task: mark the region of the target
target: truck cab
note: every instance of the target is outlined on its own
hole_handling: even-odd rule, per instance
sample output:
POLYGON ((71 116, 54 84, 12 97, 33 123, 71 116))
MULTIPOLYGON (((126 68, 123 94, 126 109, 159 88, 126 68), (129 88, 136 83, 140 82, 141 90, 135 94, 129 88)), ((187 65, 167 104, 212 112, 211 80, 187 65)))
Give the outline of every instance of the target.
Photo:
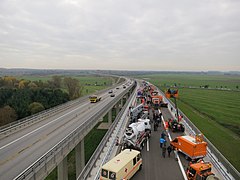
POLYGON ((92 95, 88 97, 90 98, 89 99, 91 103, 95 103, 101 100, 101 97, 99 97, 96 95, 92 95))
POLYGON ((187 169, 186 175, 187 175, 188 180, 205 180, 216 179, 214 180, 219 179, 215 177, 215 176, 211 171, 211 164, 208 162, 204 162, 201 160, 202 161, 192 164, 191 163, 187 169))

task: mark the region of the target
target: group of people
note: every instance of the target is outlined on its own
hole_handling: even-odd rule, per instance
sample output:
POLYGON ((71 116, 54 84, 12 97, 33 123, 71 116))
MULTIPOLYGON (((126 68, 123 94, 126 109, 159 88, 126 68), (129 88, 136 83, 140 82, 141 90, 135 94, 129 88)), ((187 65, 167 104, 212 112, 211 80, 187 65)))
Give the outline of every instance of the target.
POLYGON ((155 113, 153 113, 153 119, 154 127, 154 131, 158 131, 157 130, 159 126, 160 128, 161 122, 162 113, 160 112, 159 114, 155 113))
POLYGON ((165 158, 166 156, 166 150, 168 153, 168 157, 170 157, 170 155, 173 149, 171 145, 169 144, 168 148, 167 146, 166 135, 164 131, 161 133, 160 141, 159 139, 160 145, 160 149, 162 149, 162 157, 165 158))

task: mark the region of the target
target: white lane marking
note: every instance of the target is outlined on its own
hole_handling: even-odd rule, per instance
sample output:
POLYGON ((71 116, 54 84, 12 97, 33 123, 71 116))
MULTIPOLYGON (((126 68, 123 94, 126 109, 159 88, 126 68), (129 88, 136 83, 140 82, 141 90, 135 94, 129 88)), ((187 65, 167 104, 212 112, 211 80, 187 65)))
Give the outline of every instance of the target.
POLYGON ((78 109, 79 109, 86 105, 86 104, 83 105, 65 114, 50 122, 32 131, 17 139, 16 139, 13 141, 1 147, 0 146, 0 150, 1 150, 10 145, 20 140, 33 133, 39 130, 52 123, 69 114, 77 110, 78 109))
POLYGON ((147 138, 147 151, 149 151, 149 138, 147 138))
MULTIPOLYGON (((174 150, 175 157, 178 162, 180 169, 185 180, 188 180, 184 169, 181 161, 177 152, 177 151, 174 150)), ((161 117, 162 119, 162 121, 164 125, 164 129, 165 128, 168 135, 170 141, 172 141, 171 135, 170 134, 168 130, 167 128, 166 130, 166 126, 163 116, 161 117)))

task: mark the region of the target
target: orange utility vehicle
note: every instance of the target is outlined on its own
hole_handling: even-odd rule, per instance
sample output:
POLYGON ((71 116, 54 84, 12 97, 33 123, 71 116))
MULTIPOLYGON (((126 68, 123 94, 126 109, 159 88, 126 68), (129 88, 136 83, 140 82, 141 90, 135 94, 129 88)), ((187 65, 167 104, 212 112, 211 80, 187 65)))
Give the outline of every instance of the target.
POLYGON ((179 93, 178 95, 178 89, 168 89, 165 93, 166 97, 169 98, 173 97, 174 98, 178 98, 179 93))
POLYGON ((215 173, 211 172, 211 168, 212 166, 210 162, 204 162, 203 160, 199 160, 201 161, 194 163, 190 163, 187 169, 186 173, 188 180, 215 180, 219 179, 213 174, 215 173))
POLYGON ((152 103, 154 107, 167 107, 168 105, 168 103, 164 103, 163 101, 163 97, 159 94, 158 95, 158 91, 153 91, 151 94, 152 103))
POLYGON ((170 142, 173 147, 177 150, 181 152, 186 155, 186 158, 189 158, 193 160, 196 159, 202 158, 206 156, 207 152, 207 143, 203 141, 203 139, 202 135, 196 135, 196 137, 195 138, 191 136, 180 136, 176 138, 170 142))

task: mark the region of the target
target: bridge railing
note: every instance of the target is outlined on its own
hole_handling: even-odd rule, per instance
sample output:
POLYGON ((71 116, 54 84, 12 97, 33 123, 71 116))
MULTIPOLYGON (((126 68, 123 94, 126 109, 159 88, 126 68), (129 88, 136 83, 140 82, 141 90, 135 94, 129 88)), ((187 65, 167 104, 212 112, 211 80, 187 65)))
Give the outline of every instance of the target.
MULTIPOLYGON (((204 135, 204 139, 208 144, 208 152, 209 156, 214 164, 215 164, 215 166, 222 175, 225 178, 230 180, 234 178, 236 179, 240 179, 240 174, 236 169, 219 151, 204 135)), ((188 128, 194 135, 199 134, 201 134, 201 132, 190 120, 180 109, 179 112, 183 117, 186 123, 186 126, 190 126, 188 128)), ((176 114, 176 111, 174 103, 169 99, 166 98, 164 94, 161 90, 159 90, 162 94, 164 96, 164 100, 168 102, 168 103, 172 108, 174 110, 174 114, 176 114)))
POLYGON ((63 139, 43 155, 26 169, 13 180, 32 179, 36 180, 36 175, 38 171, 43 168, 45 172, 45 174, 49 171, 48 167, 52 169, 65 157, 66 157, 70 150, 74 148, 76 144, 80 142, 97 123, 100 117, 106 112, 114 106, 114 104, 120 100, 122 96, 123 96, 134 86, 133 84, 130 86, 116 97, 116 101, 111 101, 108 105, 104 106, 101 110, 94 114, 84 121, 81 125, 76 128, 63 139), (48 162, 51 162, 52 166, 48 165, 48 162), (56 157, 62 157, 60 158, 56 159, 58 158, 56 157), (67 151, 64 150, 67 149, 67 151))
MULTIPOLYGON (((99 157, 103 150, 110 138, 112 134, 115 129, 116 125, 120 122, 119 121, 123 115, 128 105, 134 94, 133 92, 132 94, 127 101, 121 110, 116 117, 114 121, 111 125, 109 129, 103 138, 99 145, 96 149, 86 165, 85 166, 81 173, 77 179, 78 180, 85 180, 88 176, 89 178, 90 173, 92 169, 99 157)), ((111 154, 110 153, 111 151, 107 153, 107 155, 106 162, 111 154)), ((109 149, 111 150, 115 144, 113 143, 112 143, 109 149)))

